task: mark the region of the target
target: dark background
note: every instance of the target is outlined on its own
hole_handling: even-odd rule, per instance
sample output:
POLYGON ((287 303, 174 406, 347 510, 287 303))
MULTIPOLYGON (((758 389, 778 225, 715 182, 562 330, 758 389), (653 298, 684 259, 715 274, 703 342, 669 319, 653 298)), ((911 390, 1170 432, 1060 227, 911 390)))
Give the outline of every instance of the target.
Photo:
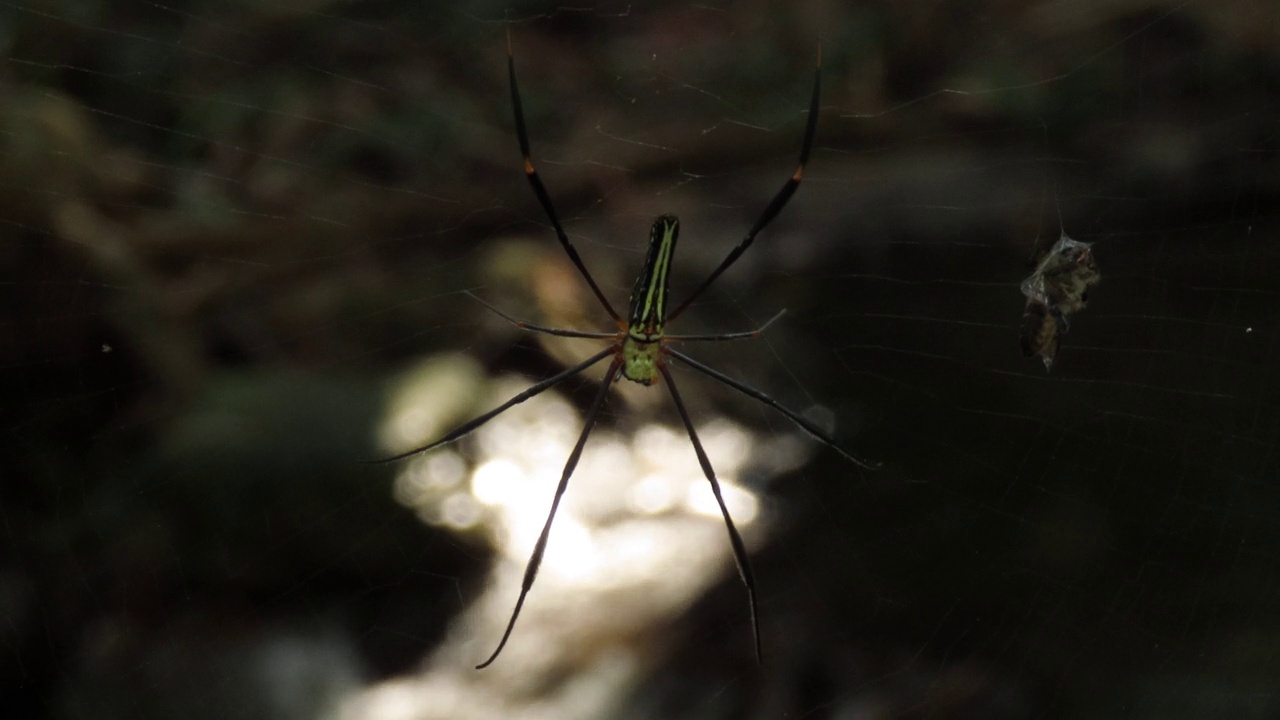
MULTIPOLYGON (((866 474, 826 451, 763 497, 781 519, 756 558, 768 662, 754 667, 734 575, 649 644, 631 689, 602 705, 625 717, 1280 717, 1280 384, 1277 380, 1280 19, 1268 2, 589 3, 253 2, 66 2, 2 4, 0 12, 0 463, 0 693, 7 717, 313 717, 317 698, 416 673, 487 569, 486 537, 426 526, 391 498, 391 468, 364 468, 394 373, 432 353, 466 351, 492 371, 544 376, 560 368, 460 293, 469 288, 545 323, 609 329, 568 268, 520 172, 505 75, 505 32, 511 30, 536 159, 579 249, 615 305, 623 304, 654 214, 676 212, 685 222, 672 290, 678 299, 720 260, 793 167, 819 38, 825 95, 807 182, 774 226, 685 318, 685 332, 737 330, 788 309, 768 348, 711 352, 707 358, 800 409, 825 408, 841 444, 886 465, 866 474), (1092 243, 1103 279, 1067 334, 1052 374, 1019 352, 1020 280, 1059 231, 1092 243), (277 678, 244 659, 300 627, 318 674, 277 678)), ((700 417, 714 408, 768 433, 792 432, 777 416, 692 379, 684 393, 700 417)), ((529 709, 574 677, 572 666, 519 691, 529 709)), ((431 718, 429 696, 406 713, 431 718)))

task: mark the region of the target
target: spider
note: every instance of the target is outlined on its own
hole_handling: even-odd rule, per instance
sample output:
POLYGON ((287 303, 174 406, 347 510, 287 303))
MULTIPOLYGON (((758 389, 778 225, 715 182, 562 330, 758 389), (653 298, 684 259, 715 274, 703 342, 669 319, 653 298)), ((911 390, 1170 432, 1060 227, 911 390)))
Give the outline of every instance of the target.
POLYGON ((652 224, 647 255, 632 292, 626 318, 617 313, 587 269, 562 226, 549 195, 533 163, 515 72, 515 65, 508 34, 508 71, 515 126, 526 176, 561 245, 606 312, 613 318, 619 329, 615 332, 590 332, 546 327, 519 320, 475 297, 489 309, 522 329, 561 337, 611 340, 609 346, 577 365, 537 383, 493 409, 462 424, 430 443, 376 462, 393 462, 426 452, 462 438, 515 405, 525 401, 609 359, 608 368, 584 418, 584 426, 566 462, 546 520, 525 569, 521 589, 509 621, 496 649, 477 669, 489 667, 506 646, 541 564, 556 511, 611 387, 620 378, 648 386, 664 380, 723 517, 739 574, 747 593, 756 660, 762 659, 754 577, 744 543, 726 507, 717 478, 667 365, 672 359, 780 412, 807 433, 862 468, 873 469, 877 466, 842 450, 818 427, 763 393, 712 368, 671 347, 671 341, 726 341, 758 337, 781 313, 753 331, 697 335, 667 335, 664 326, 676 318, 743 254, 757 236, 782 210, 801 183, 814 137, 819 107, 821 56, 820 46, 807 120, 797 167, 742 240, 682 303, 668 311, 668 282, 680 223, 674 215, 660 215, 652 224))

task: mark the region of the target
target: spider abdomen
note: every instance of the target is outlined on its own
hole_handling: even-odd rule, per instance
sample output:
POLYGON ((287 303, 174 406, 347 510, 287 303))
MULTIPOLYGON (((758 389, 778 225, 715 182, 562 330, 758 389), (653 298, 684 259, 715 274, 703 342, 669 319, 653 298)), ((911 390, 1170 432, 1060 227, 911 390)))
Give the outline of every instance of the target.
POLYGON ((652 225, 650 241, 643 266, 632 292, 627 333, 621 348, 622 374, 626 379, 645 385, 653 385, 659 374, 661 343, 663 336, 669 274, 679 230, 679 219, 670 214, 657 217, 652 225))
POLYGON ((632 292, 628 322, 630 336, 643 341, 657 341, 662 337, 668 288, 668 279, 679 229, 679 219, 673 215, 662 215, 655 219, 651 229, 650 242, 642 269, 638 276, 632 292))

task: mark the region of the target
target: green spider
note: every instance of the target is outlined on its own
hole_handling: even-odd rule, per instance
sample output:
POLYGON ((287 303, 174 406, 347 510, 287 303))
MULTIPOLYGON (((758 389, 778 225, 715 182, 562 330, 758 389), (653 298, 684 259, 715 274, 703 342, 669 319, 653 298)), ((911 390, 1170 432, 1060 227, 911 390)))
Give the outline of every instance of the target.
POLYGON ((550 328, 518 320, 481 300, 486 307, 522 329, 563 337, 613 340, 609 346, 577 365, 533 385, 492 410, 462 424, 430 443, 377 462, 395 462, 461 439, 508 409, 576 376, 606 359, 611 359, 599 389, 588 408, 580 435, 566 462, 545 523, 526 566, 519 596, 497 648, 477 669, 492 665, 507 643, 539 570, 557 509, 612 385, 621 378, 648 386, 663 378, 723 516, 739 574, 747 592, 756 659, 762 659, 754 577, 744 544, 724 502, 720 486, 666 362, 671 358, 777 410, 813 437, 862 468, 873 469, 877 466, 846 452, 816 426, 763 393, 729 377, 669 346, 671 341, 724 341, 758 337, 780 314, 753 331, 705 335, 666 335, 664 326, 675 319, 745 252, 759 232, 777 216, 800 185, 813 141, 819 108, 821 59, 820 47, 798 166, 743 239, 718 266, 678 307, 667 312, 668 284, 680 223, 674 215, 662 215, 653 222, 645 262, 634 286, 626 319, 617 313, 594 280, 564 230, 547 191, 534 167, 517 84, 513 56, 508 36, 508 69, 516 130, 527 178, 561 245, 606 312, 618 323, 619 331, 607 333, 550 328))

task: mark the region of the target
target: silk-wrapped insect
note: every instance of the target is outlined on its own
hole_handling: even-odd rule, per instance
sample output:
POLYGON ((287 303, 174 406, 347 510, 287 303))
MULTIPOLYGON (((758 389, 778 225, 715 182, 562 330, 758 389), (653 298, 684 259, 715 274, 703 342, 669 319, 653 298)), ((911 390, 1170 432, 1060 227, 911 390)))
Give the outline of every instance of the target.
POLYGON ((1024 355, 1030 357, 1038 355, 1042 360, 1047 371, 1051 370, 1061 345, 1061 336, 1069 330, 1071 316, 1087 306, 1089 288, 1100 281, 1101 275, 1092 251, 1092 244, 1075 240, 1062 233, 1059 239, 1040 261, 1033 274, 1021 282, 1021 291, 1027 298, 1020 341, 1024 355))

